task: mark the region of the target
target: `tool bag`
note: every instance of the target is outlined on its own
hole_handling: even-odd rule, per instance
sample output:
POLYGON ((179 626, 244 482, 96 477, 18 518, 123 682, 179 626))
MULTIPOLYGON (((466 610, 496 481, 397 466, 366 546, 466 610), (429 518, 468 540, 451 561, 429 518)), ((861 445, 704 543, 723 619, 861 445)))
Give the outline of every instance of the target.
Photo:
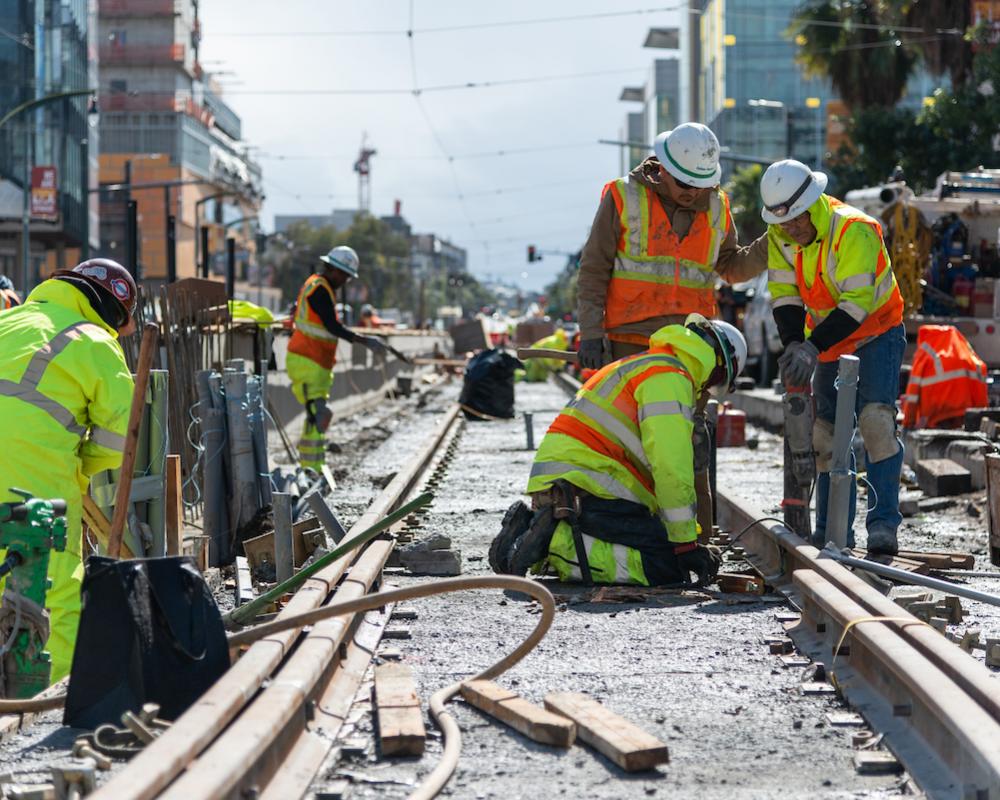
POLYGON ((139 712, 144 703, 158 703, 162 719, 174 720, 200 697, 229 667, 228 645, 221 617, 213 597, 192 559, 184 556, 120 561, 95 555, 87 560, 81 594, 82 610, 64 715, 64 725, 92 729, 103 723, 118 723, 124 711, 139 712))
POLYGON ((466 367, 463 386, 459 401, 463 406, 463 410, 468 420, 485 420, 491 417, 509 419, 514 417, 514 382, 515 370, 524 368, 524 364, 515 357, 499 349, 491 349, 479 353, 470 359, 466 367))

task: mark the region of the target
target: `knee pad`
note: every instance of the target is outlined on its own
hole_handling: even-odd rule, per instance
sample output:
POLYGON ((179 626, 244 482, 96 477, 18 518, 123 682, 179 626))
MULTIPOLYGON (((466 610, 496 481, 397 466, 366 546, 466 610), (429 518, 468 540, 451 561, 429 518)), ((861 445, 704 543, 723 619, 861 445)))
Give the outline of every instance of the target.
POLYGON ((818 417, 814 422, 813 429, 813 444, 816 454, 816 468, 818 472, 829 472, 831 465, 834 427, 833 423, 818 417))
POLYGON ((878 403, 872 403, 864 406, 859 416, 859 429, 864 442, 864 446, 870 462, 876 463, 895 456, 900 451, 900 445, 896 435, 896 411, 891 405, 878 403))

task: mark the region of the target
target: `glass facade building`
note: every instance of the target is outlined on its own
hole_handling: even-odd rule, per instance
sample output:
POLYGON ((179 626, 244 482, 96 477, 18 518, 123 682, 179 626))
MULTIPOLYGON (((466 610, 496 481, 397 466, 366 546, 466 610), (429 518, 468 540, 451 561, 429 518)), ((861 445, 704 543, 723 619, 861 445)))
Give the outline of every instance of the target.
MULTIPOLYGON (((48 250, 85 249, 97 236, 96 215, 92 213, 88 190, 96 181, 96 133, 88 124, 88 96, 54 101, 13 117, 0 128, 0 271, 19 281, 23 193, 26 175, 30 191, 30 166, 55 166, 57 219, 31 220, 31 259, 35 276, 48 250)), ((0 113, 6 113, 27 101, 96 86, 96 62, 91 58, 95 8, 88 0, 8 0, 0 4, 0 25, 5 35, 0 38, 0 113)))

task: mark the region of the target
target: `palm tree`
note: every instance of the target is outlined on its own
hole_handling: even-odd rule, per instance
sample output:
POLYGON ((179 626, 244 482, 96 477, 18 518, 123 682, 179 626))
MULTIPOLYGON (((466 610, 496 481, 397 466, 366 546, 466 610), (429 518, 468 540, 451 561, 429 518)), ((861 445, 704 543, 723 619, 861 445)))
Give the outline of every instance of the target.
POLYGON ((909 34, 920 53, 928 70, 935 75, 949 74, 953 88, 961 88, 971 74, 973 53, 971 43, 964 35, 972 24, 971 3, 952 0, 893 0, 904 26, 921 28, 925 34, 909 34))
POLYGON ((796 58, 808 76, 828 77, 838 95, 852 110, 873 107, 892 107, 898 102, 915 67, 916 57, 886 20, 895 17, 894 10, 886 0, 806 0, 794 13, 788 32, 800 47, 796 58))

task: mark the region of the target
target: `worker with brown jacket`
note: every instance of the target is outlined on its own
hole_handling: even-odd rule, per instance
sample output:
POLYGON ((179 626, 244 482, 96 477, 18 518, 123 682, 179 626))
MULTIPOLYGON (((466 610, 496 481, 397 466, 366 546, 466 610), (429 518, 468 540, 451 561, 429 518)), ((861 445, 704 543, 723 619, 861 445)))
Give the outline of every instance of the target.
MULTIPOLYGON (((693 312, 710 319, 718 315, 714 288, 719 278, 731 283, 745 282, 766 270, 768 261, 767 237, 763 236, 747 247, 740 248, 726 193, 720 189, 719 141, 710 129, 698 123, 686 123, 660 134, 654 142, 655 157, 649 157, 626 176, 606 183, 591 232, 581 254, 578 282, 578 319, 581 337, 578 359, 581 368, 600 369, 604 364, 647 350, 651 334, 667 325, 680 324, 693 312)), ((705 411, 707 395, 697 401, 694 423, 694 465, 698 504, 698 522, 707 537, 713 523, 709 473, 711 445, 705 411)))

